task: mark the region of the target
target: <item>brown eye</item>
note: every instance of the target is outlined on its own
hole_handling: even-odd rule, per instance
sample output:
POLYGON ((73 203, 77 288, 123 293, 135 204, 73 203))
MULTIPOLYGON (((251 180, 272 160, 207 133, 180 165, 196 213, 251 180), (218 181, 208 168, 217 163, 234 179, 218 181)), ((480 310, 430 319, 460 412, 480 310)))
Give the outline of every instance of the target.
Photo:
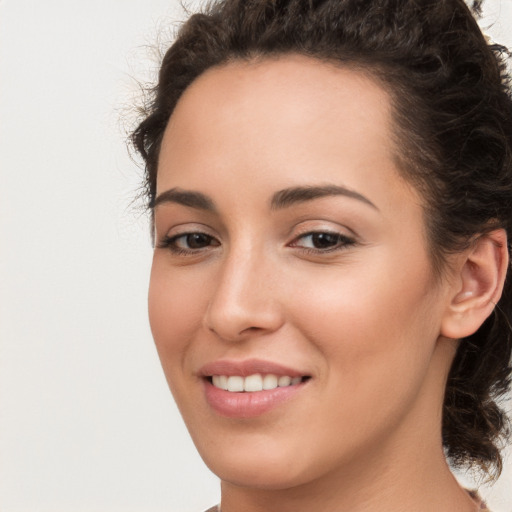
POLYGON ((210 245, 213 239, 212 237, 203 233, 192 233, 181 237, 185 242, 186 248, 191 249, 201 249, 210 245))
POLYGON ((173 252, 181 254, 192 253, 206 249, 210 247, 215 247, 220 245, 219 241, 213 237, 205 233, 197 232, 185 233, 174 236, 166 236, 159 245, 159 248, 165 248, 169 249, 173 252))
POLYGON ((320 253, 339 250, 355 244, 355 240, 339 233, 329 232, 322 232, 313 232, 307 233, 297 238, 291 245, 293 247, 297 247, 311 251, 315 251, 320 253))
POLYGON ((314 248, 321 249, 326 249, 335 246, 339 243, 339 235, 328 233, 315 233, 311 235, 311 243, 314 248))

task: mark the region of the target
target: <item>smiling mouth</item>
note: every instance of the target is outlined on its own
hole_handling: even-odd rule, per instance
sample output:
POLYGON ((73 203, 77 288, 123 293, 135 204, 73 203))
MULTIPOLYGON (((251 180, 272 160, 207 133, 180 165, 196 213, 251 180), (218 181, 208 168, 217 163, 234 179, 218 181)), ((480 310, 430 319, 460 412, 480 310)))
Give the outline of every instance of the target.
POLYGON ((266 374, 264 375, 257 373, 245 377, 236 375, 214 375, 206 378, 215 387, 222 390, 234 393, 252 393, 276 389, 285 387, 296 386, 310 379, 310 376, 297 376, 293 377, 284 375, 266 374))

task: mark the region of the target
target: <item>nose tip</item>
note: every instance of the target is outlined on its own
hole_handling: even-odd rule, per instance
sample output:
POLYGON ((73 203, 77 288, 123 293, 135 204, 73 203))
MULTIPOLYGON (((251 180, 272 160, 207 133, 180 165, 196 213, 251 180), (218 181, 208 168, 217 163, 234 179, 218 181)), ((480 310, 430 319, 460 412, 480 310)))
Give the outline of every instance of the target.
POLYGON ((205 323, 208 330, 214 333, 220 338, 226 341, 239 341, 245 338, 257 335, 261 335, 276 331, 279 327, 281 323, 279 320, 277 312, 267 311, 258 311, 254 309, 230 307, 224 303, 220 308, 218 300, 215 305, 210 307, 205 318, 205 323))
POLYGON ((283 316, 272 280, 261 272, 261 265, 258 265, 260 272, 256 272, 254 268, 250 269, 237 267, 232 269, 226 269, 219 281, 209 302, 204 319, 205 327, 224 341, 239 341, 255 335, 262 335, 273 332, 279 329, 283 322, 283 316))

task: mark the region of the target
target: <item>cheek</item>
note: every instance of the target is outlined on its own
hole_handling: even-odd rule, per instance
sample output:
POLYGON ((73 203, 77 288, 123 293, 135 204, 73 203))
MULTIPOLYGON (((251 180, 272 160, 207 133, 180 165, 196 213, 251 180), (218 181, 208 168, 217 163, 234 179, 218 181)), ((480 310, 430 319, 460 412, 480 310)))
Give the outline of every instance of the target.
POLYGON ((154 340, 165 372, 168 378, 173 375, 172 369, 181 366, 188 346, 196 331, 200 328, 207 301, 207 294, 202 276, 192 273, 185 276, 183 272, 170 270, 165 263, 165 255, 155 254, 151 272, 148 301, 149 320, 154 340))
POLYGON ((400 400, 410 400, 414 389, 418 389, 427 371, 439 332, 440 309, 436 301, 437 293, 431 275, 429 262, 425 259, 411 263, 412 257, 397 261, 396 255, 383 253, 372 260, 373 265, 358 265, 333 273, 318 274, 304 282, 301 294, 289 295, 296 297, 294 319, 297 330, 305 334, 327 363, 326 370, 330 375, 325 384, 344 391, 333 392, 331 396, 356 397, 351 405, 363 411, 375 408, 365 406, 371 404, 378 409, 399 405, 400 400))
POLYGON ((430 323, 432 313, 435 309, 435 287, 431 278, 428 262, 418 265, 407 265, 384 253, 378 258, 374 257, 370 262, 355 262, 344 268, 328 269, 324 272, 303 273, 294 280, 301 286, 290 287, 287 292, 289 303, 293 300, 295 304, 294 319, 313 334, 324 331, 331 338, 346 339, 352 337, 369 346, 373 345, 380 346, 379 340, 383 338, 396 338, 397 343, 411 329, 415 330, 426 319, 430 323))

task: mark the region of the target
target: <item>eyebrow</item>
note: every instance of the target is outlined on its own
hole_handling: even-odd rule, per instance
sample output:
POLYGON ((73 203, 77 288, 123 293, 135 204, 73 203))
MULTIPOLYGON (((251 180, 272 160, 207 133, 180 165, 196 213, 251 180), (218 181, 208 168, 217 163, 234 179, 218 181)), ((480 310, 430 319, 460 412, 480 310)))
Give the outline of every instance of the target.
POLYGON ((216 208, 212 200, 204 194, 194 191, 189 191, 178 188, 173 188, 159 194, 154 201, 152 205, 152 208, 164 203, 174 203, 193 208, 206 211, 215 212, 216 208))
POLYGON ((342 186, 334 185, 326 185, 324 186, 301 186, 288 188, 277 192, 273 196, 271 202, 271 209, 276 210, 286 208, 296 204, 305 202, 320 198, 331 196, 343 196, 358 200, 368 205, 377 210, 379 210, 376 205, 367 198, 359 193, 342 186))
MULTIPOLYGON (((331 196, 344 196, 358 200, 378 210, 377 206, 367 198, 359 193, 342 186, 334 185, 326 185, 322 186, 302 186, 286 188, 275 193, 272 197, 270 204, 272 210, 277 210, 287 208, 294 205, 320 198, 331 196)), ((163 203, 174 203, 193 208, 213 212, 217 211, 214 203, 211 198, 200 192, 184 190, 179 188, 173 188, 158 194, 152 205, 152 209, 163 203)))

